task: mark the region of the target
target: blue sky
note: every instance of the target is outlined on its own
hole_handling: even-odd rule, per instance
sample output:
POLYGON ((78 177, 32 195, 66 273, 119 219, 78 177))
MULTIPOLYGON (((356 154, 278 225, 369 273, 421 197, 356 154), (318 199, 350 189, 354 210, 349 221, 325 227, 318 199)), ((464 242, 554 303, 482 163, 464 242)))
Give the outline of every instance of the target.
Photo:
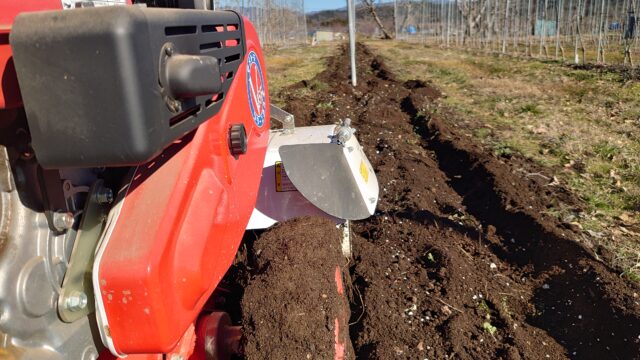
POLYGON ((346 7, 346 0, 305 0, 305 12, 310 12, 314 11, 332 9, 336 9, 346 7))

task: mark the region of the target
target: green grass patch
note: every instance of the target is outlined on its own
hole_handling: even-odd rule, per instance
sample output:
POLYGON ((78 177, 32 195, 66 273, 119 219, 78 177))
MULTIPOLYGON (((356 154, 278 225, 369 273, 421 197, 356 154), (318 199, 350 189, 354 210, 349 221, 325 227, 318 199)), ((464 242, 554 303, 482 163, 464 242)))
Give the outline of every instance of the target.
POLYGON ((566 75, 571 78, 579 82, 595 81, 597 78, 597 74, 593 73, 595 72, 581 70, 577 70, 575 71, 568 71, 566 75))
POLYGON ((490 137, 492 132, 491 129, 487 128, 479 128, 474 130, 474 136, 481 139, 486 139, 490 137))
POLYGON ((447 82, 462 85, 466 84, 468 80, 467 76, 463 73, 454 69, 436 67, 431 64, 429 67, 431 67, 433 72, 435 76, 447 82))
POLYGON ((501 142, 499 142, 493 145, 493 152, 495 156, 500 157, 510 158, 514 153, 514 150, 508 144, 501 142))
POLYGON ((519 114, 523 114, 527 113, 533 115, 541 115, 542 111, 538 105, 534 103, 529 103, 522 105, 519 109, 519 114))
POLYGON ((597 143, 593 147, 593 151, 596 155, 602 159, 609 160, 613 160, 615 156, 619 155, 621 153, 621 149, 617 146, 607 142, 602 141, 597 143))
POLYGON ((330 102, 321 102, 316 105, 316 109, 317 108, 321 110, 330 110, 334 108, 334 107, 333 103, 329 101, 330 102))
MULTIPOLYGON (((336 43, 326 43, 316 46, 306 46, 283 48, 268 48, 265 52, 265 60, 267 69, 267 73, 270 98, 273 103, 280 106, 284 106, 285 94, 281 93, 283 89, 300 81, 313 79, 319 73, 325 69, 326 58, 334 52, 338 44, 336 43)), ((318 86, 317 91, 327 91, 326 84, 324 88, 318 86)), ((302 89, 303 93, 314 89, 302 89)))

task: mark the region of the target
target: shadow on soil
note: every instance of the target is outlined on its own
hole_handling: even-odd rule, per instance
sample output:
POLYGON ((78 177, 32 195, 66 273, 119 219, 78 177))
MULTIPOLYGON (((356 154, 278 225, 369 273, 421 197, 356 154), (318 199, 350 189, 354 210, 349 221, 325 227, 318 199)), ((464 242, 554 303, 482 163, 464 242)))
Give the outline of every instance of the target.
MULTIPOLYGON (((416 105, 410 96, 402 100, 402 109, 411 116, 414 127, 423 140, 423 146, 436 155, 440 169, 447 174, 450 186, 461 196, 467 212, 480 221, 484 229, 489 229, 502 239, 501 245, 491 244, 492 251, 503 260, 522 269, 533 277, 546 277, 543 285, 534 292, 533 301, 536 311, 526 319, 530 324, 545 330, 566 348, 568 357, 584 359, 633 359, 640 357, 640 319, 635 315, 616 305, 621 301, 603 288, 609 280, 602 277, 613 275, 605 267, 580 245, 547 228, 539 223, 533 216, 518 208, 526 205, 509 198, 514 195, 501 193, 502 184, 497 184, 494 160, 484 158, 455 144, 455 136, 441 132, 443 125, 436 119, 429 119, 419 113, 416 105), (493 172, 486 166, 494 166, 493 172)), ((621 305, 633 307, 633 302, 621 305)))

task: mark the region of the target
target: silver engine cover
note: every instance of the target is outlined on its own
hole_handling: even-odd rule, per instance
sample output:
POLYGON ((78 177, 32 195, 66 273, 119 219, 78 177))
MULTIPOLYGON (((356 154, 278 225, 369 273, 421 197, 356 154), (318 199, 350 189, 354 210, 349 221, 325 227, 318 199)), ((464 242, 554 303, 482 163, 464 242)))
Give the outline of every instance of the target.
MULTIPOLYGON (((90 322, 91 315, 71 323, 62 322, 57 313, 57 300, 75 237, 75 230, 71 229, 60 235, 50 230, 44 210, 37 163, 33 157, 11 156, 11 162, 6 148, 0 145, 0 359, 97 359, 99 350, 94 339, 97 330, 90 322)), ((76 229, 81 215, 82 206, 75 206, 80 194, 95 177, 91 170, 78 170, 70 172, 60 172, 59 184, 64 184, 64 194, 67 210, 74 214, 76 229)))

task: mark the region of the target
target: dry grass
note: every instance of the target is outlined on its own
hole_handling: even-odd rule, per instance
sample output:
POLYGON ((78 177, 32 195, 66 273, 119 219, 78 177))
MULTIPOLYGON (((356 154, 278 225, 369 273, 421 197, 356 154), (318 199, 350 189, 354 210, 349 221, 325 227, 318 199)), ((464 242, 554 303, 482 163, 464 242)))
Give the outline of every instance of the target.
POLYGON ((518 152, 550 170, 562 184, 584 200, 585 211, 577 213, 566 208, 550 209, 552 213, 563 221, 577 224, 591 240, 612 250, 616 257, 616 264, 626 269, 626 275, 640 282, 640 82, 624 82, 617 74, 602 74, 581 70, 574 70, 556 63, 482 55, 414 44, 385 41, 371 41, 367 44, 384 56, 392 70, 405 80, 418 78, 431 81, 445 93, 444 102, 463 116, 478 141, 493 149, 497 155, 510 152, 518 152))
MULTIPOLYGON (((573 63, 575 60, 575 45, 573 37, 569 36, 561 37, 561 45, 556 56, 555 37, 551 36, 546 38, 546 47, 547 51, 541 50, 538 36, 530 39, 531 44, 530 51, 531 56, 541 61, 563 61, 566 63, 573 63)), ((605 48, 605 64, 612 65, 624 64, 624 45, 619 42, 620 33, 609 33, 605 41, 608 45, 605 48)), ((597 52, 598 36, 591 36, 584 34, 583 41, 585 47, 584 60, 582 57, 582 50, 578 47, 578 55, 580 63, 589 63, 593 64, 598 63, 598 54, 597 52)), ((507 42, 506 55, 524 56, 528 52, 526 39, 523 37, 517 42, 517 46, 514 45, 514 38, 509 38, 507 42)), ((468 45, 474 51, 480 51, 484 53, 491 52, 495 54, 500 54, 502 49, 500 39, 495 39, 490 47, 486 44, 480 44, 472 40, 468 45)), ((416 42, 426 42, 430 45, 438 46, 441 44, 439 35, 437 38, 430 38, 424 39, 417 37, 408 40, 416 42)), ((640 48, 633 46, 630 49, 632 59, 636 64, 640 56, 640 48)), ((457 45, 455 36, 451 38, 451 46, 457 45)))
POLYGON ((325 68, 325 61, 328 56, 332 55, 338 43, 322 43, 321 45, 315 46, 304 46, 284 48, 268 48, 265 52, 265 59, 267 68, 269 91, 273 103, 279 106, 284 106, 282 97, 280 97, 282 89, 300 81, 311 79, 325 68))

